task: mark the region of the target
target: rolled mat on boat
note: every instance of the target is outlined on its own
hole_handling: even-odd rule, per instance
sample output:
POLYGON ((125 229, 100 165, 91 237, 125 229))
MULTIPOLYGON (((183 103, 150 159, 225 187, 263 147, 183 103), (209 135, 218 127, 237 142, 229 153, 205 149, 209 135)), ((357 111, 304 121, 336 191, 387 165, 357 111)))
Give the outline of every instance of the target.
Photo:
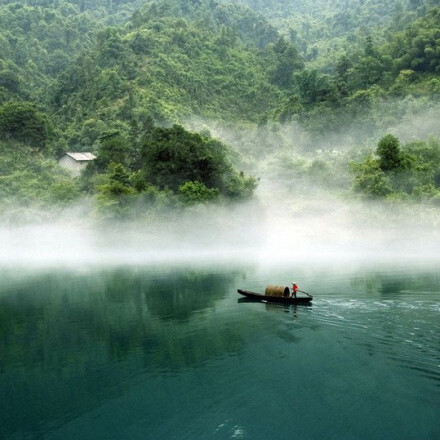
POLYGON ((268 285, 265 290, 265 295, 268 296, 287 297, 290 295, 290 291, 289 287, 280 286, 272 285, 268 285))

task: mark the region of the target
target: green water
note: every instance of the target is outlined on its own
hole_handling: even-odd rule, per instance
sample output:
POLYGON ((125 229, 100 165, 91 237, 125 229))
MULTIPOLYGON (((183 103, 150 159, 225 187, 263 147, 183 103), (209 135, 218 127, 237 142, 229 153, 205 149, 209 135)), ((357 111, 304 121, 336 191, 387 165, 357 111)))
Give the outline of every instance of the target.
POLYGON ((1 271, 0 291, 0 439, 79 439, 83 440, 140 439, 360 439, 439 439, 440 376, 440 271, 435 267, 301 267, 272 267, 232 263, 215 267, 191 265, 65 270, 1 271), (287 306, 238 302, 237 287, 261 292, 266 284, 287 283, 298 281, 301 288, 316 294, 312 306, 287 306))

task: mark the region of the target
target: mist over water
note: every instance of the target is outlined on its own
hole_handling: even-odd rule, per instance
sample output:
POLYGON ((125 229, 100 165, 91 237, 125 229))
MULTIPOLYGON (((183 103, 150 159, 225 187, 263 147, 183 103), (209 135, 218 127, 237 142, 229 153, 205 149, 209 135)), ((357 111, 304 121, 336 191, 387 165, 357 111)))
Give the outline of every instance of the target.
POLYGON ((260 261, 264 264, 280 261, 342 261, 358 262, 439 260, 440 236, 436 211, 429 215, 418 215, 415 207, 399 207, 391 208, 373 204, 345 203, 333 198, 317 198, 309 200, 293 199, 278 200, 274 192, 271 200, 265 199, 271 195, 262 188, 259 200, 235 207, 197 207, 178 216, 171 213, 159 223, 143 224, 134 221, 121 223, 103 224, 76 219, 43 224, 0 227, 0 266, 34 266, 147 264, 157 262, 178 263, 184 261, 191 261, 198 264, 206 262, 249 261, 260 261))
POLYGON ((259 179, 257 190, 253 201, 227 206, 208 205, 189 208, 184 211, 170 211, 154 221, 136 220, 103 224, 91 215, 90 201, 71 207, 51 220, 40 222, 25 221, 19 225, 0 223, 0 266, 38 266, 124 264, 148 264, 152 262, 174 262, 191 261, 199 263, 236 260, 269 262, 286 261, 352 261, 359 262, 440 260, 440 216, 438 208, 415 204, 367 202, 355 201, 349 193, 353 178, 348 169, 349 160, 362 160, 366 151, 373 149, 380 137, 390 131, 404 142, 440 135, 438 120, 440 109, 436 104, 406 102, 386 103, 383 110, 386 115, 391 104, 402 109, 400 118, 394 117, 384 120, 387 129, 368 134, 356 121, 347 121, 345 130, 324 135, 321 140, 311 139, 307 131, 297 122, 276 127, 247 126, 242 130, 216 122, 193 118, 185 123, 188 129, 198 131, 208 130, 212 136, 221 139, 235 151, 234 166, 259 179), (330 169, 330 183, 321 177, 320 172, 301 181, 301 166, 309 168, 315 159, 342 164, 330 169))

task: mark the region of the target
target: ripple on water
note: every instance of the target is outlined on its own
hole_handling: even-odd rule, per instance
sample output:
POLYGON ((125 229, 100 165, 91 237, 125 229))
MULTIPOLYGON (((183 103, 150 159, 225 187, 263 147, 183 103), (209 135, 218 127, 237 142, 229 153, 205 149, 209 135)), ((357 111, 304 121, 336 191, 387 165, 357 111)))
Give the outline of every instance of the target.
POLYGON ((440 333, 440 323, 438 316, 440 305, 432 301, 420 300, 403 302, 399 300, 386 300, 382 301, 363 299, 347 300, 345 297, 315 301, 315 306, 311 309, 313 322, 318 323, 322 326, 332 328, 343 336, 374 353, 379 354, 400 367, 417 371, 422 377, 435 381, 436 386, 440 386, 440 341, 438 337, 440 333))

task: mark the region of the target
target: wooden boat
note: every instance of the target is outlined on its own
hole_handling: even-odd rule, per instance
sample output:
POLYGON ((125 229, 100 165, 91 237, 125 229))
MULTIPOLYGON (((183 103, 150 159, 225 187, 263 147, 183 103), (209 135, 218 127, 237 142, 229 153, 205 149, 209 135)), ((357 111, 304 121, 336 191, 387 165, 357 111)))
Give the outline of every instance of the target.
POLYGON ((307 296, 288 297, 282 296, 271 296, 244 290, 238 289, 237 292, 242 295, 251 300, 266 302, 278 303, 285 304, 307 304, 311 302, 313 298, 311 295, 307 296))

